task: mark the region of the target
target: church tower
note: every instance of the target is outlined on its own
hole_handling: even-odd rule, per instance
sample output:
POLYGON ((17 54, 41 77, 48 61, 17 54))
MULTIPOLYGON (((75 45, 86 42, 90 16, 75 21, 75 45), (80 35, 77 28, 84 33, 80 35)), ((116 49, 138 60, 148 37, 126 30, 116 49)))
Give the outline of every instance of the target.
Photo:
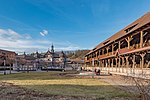
POLYGON ((51 47, 52 59, 52 67, 54 64, 54 48, 53 43, 51 47))
POLYGON ((51 49, 51 53, 54 53, 54 47, 52 43, 51 49))

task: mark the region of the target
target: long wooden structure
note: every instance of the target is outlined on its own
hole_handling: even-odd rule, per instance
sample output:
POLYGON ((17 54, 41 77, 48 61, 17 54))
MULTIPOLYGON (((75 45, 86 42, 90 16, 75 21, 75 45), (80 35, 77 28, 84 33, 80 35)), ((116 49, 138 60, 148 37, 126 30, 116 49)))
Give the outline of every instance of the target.
POLYGON ((149 73, 150 75, 150 12, 149 12, 143 16, 123 29, 104 41, 98 45, 88 53, 85 56, 85 64, 84 68, 88 70, 93 70, 91 69, 99 68, 102 70, 104 70, 109 72, 128 73, 149 73))

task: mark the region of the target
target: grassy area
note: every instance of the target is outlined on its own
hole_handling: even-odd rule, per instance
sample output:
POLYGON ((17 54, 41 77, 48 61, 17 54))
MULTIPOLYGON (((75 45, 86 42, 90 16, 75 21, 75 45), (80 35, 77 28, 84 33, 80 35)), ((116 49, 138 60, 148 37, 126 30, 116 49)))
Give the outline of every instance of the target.
POLYGON ((102 81, 99 79, 93 79, 89 78, 89 79, 76 78, 65 75, 67 73, 65 72, 32 72, 30 73, 22 73, 6 75, 0 75, 0 81, 11 83, 12 83, 21 87, 25 87, 25 88, 37 91, 40 91, 45 93, 59 95, 78 96, 82 96, 97 97, 106 96, 110 98, 115 97, 130 96, 130 95, 119 89, 115 87, 114 87, 107 83, 102 81))

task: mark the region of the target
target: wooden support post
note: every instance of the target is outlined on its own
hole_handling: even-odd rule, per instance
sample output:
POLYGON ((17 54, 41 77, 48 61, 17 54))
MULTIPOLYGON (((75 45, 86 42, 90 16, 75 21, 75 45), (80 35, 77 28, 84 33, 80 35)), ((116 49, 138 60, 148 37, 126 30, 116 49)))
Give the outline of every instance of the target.
POLYGON ((127 41, 128 45, 128 49, 130 49, 130 42, 132 39, 128 36, 125 40, 127 41))
POLYGON ((132 74, 135 74, 135 62, 136 64, 135 59, 135 54, 133 54, 132 64, 133 62, 132 69, 132 74))
POLYGON ((124 61, 124 56, 122 59, 122 71, 124 74, 124 64, 125 66, 124 61))
POLYGON ((130 49, 130 37, 128 37, 128 42, 127 40, 128 44, 128 49, 130 49))
POLYGON ((128 73, 129 64, 128 60, 129 56, 125 56, 126 62, 126 73, 128 73))
POLYGON ((143 73, 144 61, 145 52, 144 54, 143 52, 141 55, 140 53, 141 59, 142 57, 140 67, 142 71, 142 75, 143 73))
POLYGON ((115 58, 116 64, 115 68, 116 66, 116 73, 117 71, 117 66, 118 62, 117 64, 117 58, 115 58))
POLYGON ((110 68, 112 72, 112 59, 111 61, 112 57, 110 60, 110 68))
POLYGON ((121 64, 120 63, 121 59, 120 61, 120 55, 119 58, 118 65, 119 71, 120 73, 121 64))
POLYGON ((104 50, 102 48, 102 55, 104 55, 104 50))
POLYGON ((105 60, 103 60, 103 71, 105 67, 105 60))
POLYGON ((98 58, 97 63, 99 64, 96 66, 100 67, 100 60, 98 58))
POLYGON ((101 71, 102 68, 102 62, 103 61, 99 60, 99 65, 101 71))
POLYGON ((103 71, 105 66, 105 61, 103 59, 103 71))
POLYGON ((111 67, 110 63, 110 59, 108 59, 108 72, 110 72, 110 65, 111 67))
POLYGON ((107 70, 108 66, 107 59, 105 61, 105 70, 107 70))
POLYGON ((101 71, 103 66, 102 64, 103 64, 101 59, 100 62, 101 71))
POLYGON ((112 61, 111 65, 112 63, 111 68, 112 66, 112 72, 113 70, 113 59, 112 57, 112 61))
POLYGON ((111 60, 110 58, 109 63, 111 65, 109 65, 112 72, 111 60))
POLYGON ((97 52, 95 52, 96 58, 98 57, 97 54, 97 52))
POLYGON ((146 67, 147 68, 149 68, 150 66, 150 61, 148 61, 148 63, 146 67))
POLYGON ((143 31, 141 31, 140 34, 140 48, 144 47, 143 46, 143 31))
POLYGON ((109 55, 109 51, 108 53, 109 47, 106 48, 107 54, 105 55, 109 55))
POLYGON ((112 44, 112 56, 114 52, 114 44, 112 44))
POLYGON ((109 69, 109 60, 108 62, 109 59, 106 60, 107 72, 109 69))

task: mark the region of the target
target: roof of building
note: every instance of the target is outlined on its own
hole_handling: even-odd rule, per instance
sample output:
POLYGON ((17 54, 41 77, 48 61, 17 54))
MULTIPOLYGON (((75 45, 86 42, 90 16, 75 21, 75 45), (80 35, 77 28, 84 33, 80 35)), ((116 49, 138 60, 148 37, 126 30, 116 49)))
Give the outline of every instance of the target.
POLYGON ((107 45, 108 44, 109 44, 117 40, 118 39, 122 38, 123 36, 127 35, 136 30, 145 25, 150 23, 150 12, 147 13, 143 16, 132 23, 126 27, 115 34, 104 41, 99 44, 87 54, 87 55, 93 52, 94 51, 95 51, 107 45))
POLYGON ((55 53, 56 52, 52 53, 52 52, 48 50, 45 54, 44 56, 49 55, 53 55, 54 58, 59 58, 59 54, 55 53))
POLYGON ((0 49, 0 51, 12 53, 16 53, 15 52, 6 50, 0 49))
POLYGON ((67 58, 67 55, 62 51, 58 53, 60 58, 61 57, 67 58))

